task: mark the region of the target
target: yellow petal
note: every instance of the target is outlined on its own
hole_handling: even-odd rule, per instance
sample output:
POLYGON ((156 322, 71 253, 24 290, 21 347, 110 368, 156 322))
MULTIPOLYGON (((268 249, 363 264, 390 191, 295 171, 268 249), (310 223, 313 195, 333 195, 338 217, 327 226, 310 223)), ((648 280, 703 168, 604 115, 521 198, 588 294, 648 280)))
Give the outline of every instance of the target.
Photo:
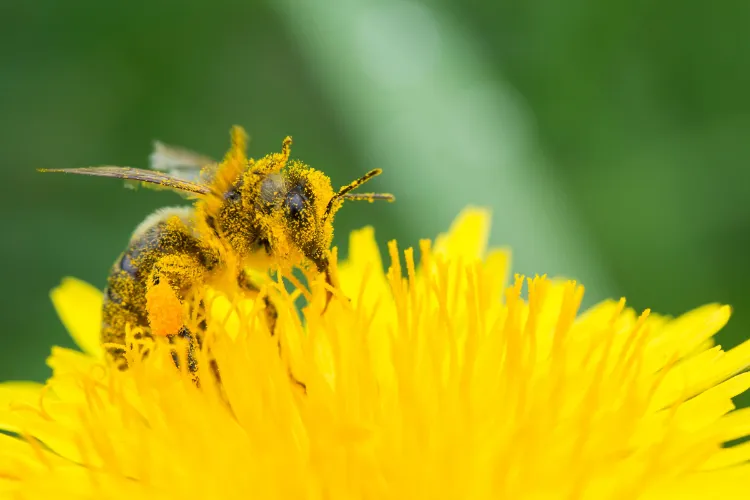
POLYGON ((479 208, 469 207, 461 212, 452 225, 448 233, 437 237, 434 247, 435 254, 445 254, 464 262, 471 262, 484 257, 487 246, 491 221, 491 215, 489 210, 479 208))
POLYGON ((732 412, 724 416, 716 427, 719 438, 723 441, 728 441, 742 438, 750 434, 750 408, 743 408, 732 412))
POLYGON ((212 289, 208 289, 206 295, 206 303, 210 304, 209 309, 209 317, 219 321, 222 325, 222 329, 233 339, 235 339, 243 324, 251 315, 255 306, 256 298, 246 297, 239 304, 235 303, 225 294, 220 291, 212 289))
POLYGON ((373 264, 378 269, 382 269, 382 259, 374 235, 374 230, 370 225, 359 230, 353 231, 350 236, 349 245, 349 254, 348 259, 339 266, 356 267, 361 267, 369 263, 373 264))
POLYGON ((350 297, 354 305, 366 307, 370 310, 389 293, 387 282, 384 278, 382 260, 380 252, 374 236, 374 231, 372 227, 365 227, 351 233, 350 238, 348 259, 338 266, 338 273, 341 287, 347 297, 350 297))
POLYGON ((660 335, 651 342, 650 349, 657 357, 650 361, 660 368, 660 363, 675 356, 681 358, 695 352, 698 347, 724 327, 730 318, 731 310, 729 306, 717 304, 708 304, 686 313, 666 323, 660 335))
POLYGON ((32 382, 6 382, 0 384, 0 429, 11 432, 16 432, 20 430, 18 425, 19 421, 18 410, 30 407, 34 407, 38 404, 41 392, 45 385, 32 382))
POLYGON ((22 381, 20 382, 8 382, 0 383, 0 406, 4 406, 10 404, 18 402, 31 403, 37 403, 40 392, 44 385, 39 383, 33 382, 22 381))
POLYGON ((103 350, 100 343, 101 313, 103 300, 102 293, 91 285, 83 281, 73 278, 65 278, 60 285, 51 292, 51 298, 59 317, 73 339, 82 350, 92 356, 99 358, 103 357, 103 350))
POLYGON ((748 498, 747 479, 750 475, 750 465, 739 466, 687 475, 682 477, 677 481, 664 482, 663 484, 657 484, 638 498, 644 500, 660 500, 664 499, 695 500, 717 499, 726 500, 743 500, 748 498))

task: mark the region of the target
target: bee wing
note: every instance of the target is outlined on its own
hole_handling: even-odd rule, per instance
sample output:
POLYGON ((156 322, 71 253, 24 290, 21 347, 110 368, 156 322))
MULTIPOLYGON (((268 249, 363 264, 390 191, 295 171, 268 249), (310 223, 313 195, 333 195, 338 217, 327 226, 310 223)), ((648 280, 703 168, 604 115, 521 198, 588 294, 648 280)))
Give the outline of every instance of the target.
POLYGON ((103 166, 101 167, 89 167, 65 169, 42 169, 41 172, 55 172, 76 174, 116 178, 143 183, 148 186, 158 189, 168 189, 188 194, 199 195, 203 195, 209 193, 209 188, 202 184, 175 177, 163 172, 127 167, 103 166))
POLYGON ((151 168, 157 171, 165 172, 172 177, 186 181, 204 184, 209 184, 218 165, 212 158, 181 147, 168 145, 158 141, 154 141, 154 149, 150 157, 151 168))

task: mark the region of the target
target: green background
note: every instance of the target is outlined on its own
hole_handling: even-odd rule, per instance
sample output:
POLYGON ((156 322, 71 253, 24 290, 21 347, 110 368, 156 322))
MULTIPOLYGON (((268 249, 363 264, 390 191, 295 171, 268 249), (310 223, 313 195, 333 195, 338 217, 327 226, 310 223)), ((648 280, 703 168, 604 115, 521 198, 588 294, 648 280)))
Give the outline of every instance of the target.
POLYGON ((729 347, 748 337, 750 322, 747 251, 750 231, 750 102, 749 98, 750 2, 515 1, 409 2, 349 0, 337 2, 251 1, 171 2, 9 1, 0 3, 0 163, 2 170, 2 341, 0 379, 42 379, 49 373, 43 363, 51 344, 71 345, 48 300, 48 291, 68 274, 102 286, 109 267, 137 223, 156 207, 181 202, 174 194, 124 190, 116 180, 37 175, 35 168, 107 164, 145 166, 153 138, 184 145, 217 157, 225 152, 230 125, 242 124, 252 136, 252 156, 278 150, 283 135, 294 135, 293 155, 330 174, 339 185, 378 165, 386 172, 369 187, 397 194, 397 204, 349 204, 336 219, 339 244, 350 229, 373 223, 381 242, 397 237, 405 247, 446 228, 462 206, 481 204, 494 208, 493 243, 513 246, 516 271, 567 275, 587 284, 587 304, 608 296, 627 296, 631 305, 674 315, 706 302, 719 301, 734 305, 735 315, 718 340, 729 347))

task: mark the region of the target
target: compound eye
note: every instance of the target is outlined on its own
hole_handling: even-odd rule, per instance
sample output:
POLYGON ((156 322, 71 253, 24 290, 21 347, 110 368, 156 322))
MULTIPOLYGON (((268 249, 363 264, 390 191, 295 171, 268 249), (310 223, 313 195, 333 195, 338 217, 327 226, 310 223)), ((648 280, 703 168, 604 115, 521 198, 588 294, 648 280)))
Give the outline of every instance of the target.
POLYGON ((236 202, 240 201, 241 197, 241 195, 238 189, 234 187, 224 193, 224 199, 231 202, 236 202))
POLYGON ((291 192, 286 196, 285 205, 288 213, 291 218, 295 219, 299 219, 306 206, 307 199, 304 195, 298 192, 291 192))
POLYGON ((243 180, 241 177, 236 181, 235 181, 231 187, 225 192, 223 196, 226 201, 233 203, 241 201, 242 196, 241 191, 243 184, 243 180))

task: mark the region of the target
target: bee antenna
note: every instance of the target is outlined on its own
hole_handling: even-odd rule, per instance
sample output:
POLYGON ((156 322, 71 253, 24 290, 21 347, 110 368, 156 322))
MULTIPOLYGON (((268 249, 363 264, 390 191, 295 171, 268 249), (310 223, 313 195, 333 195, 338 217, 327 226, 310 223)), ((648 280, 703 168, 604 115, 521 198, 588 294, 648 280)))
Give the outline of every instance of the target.
POLYGON ((376 200, 395 201, 395 197, 391 194, 385 193, 368 193, 350 194, 350 192, 375 177, 382 173, 382 169, 374 169, 347 185, 340 188, 338 192, 332 197, 327 206, 324 215, 324 222, 330 216, 336 201, 344 199, 351 200, 362 200, 371 202, 376 200))

